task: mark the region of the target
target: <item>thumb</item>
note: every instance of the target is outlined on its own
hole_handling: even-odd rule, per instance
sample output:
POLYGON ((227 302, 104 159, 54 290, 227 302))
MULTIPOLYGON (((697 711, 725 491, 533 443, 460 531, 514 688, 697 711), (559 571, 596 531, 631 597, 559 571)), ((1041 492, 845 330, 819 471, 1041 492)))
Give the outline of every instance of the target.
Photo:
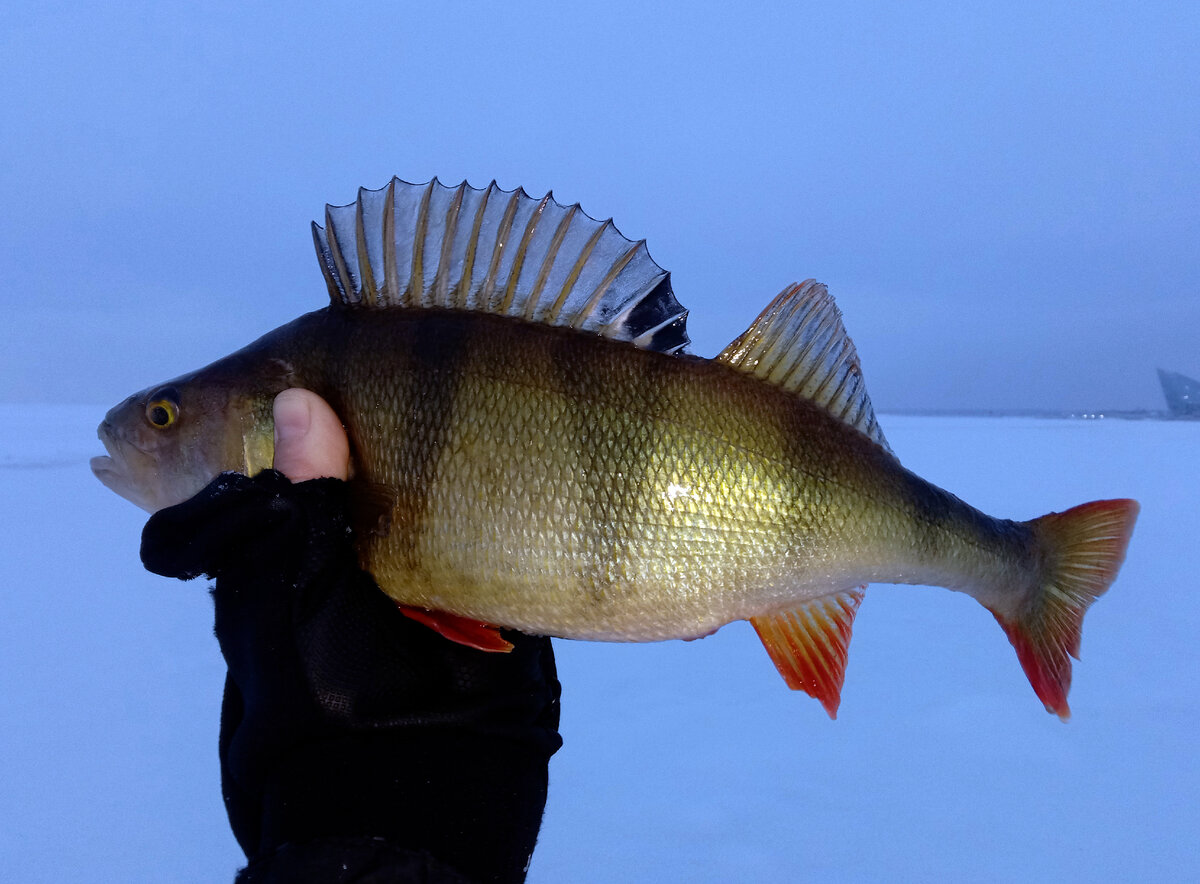
POLYGON ((349 474, 349 448, 345 431, 338 417, 324 400, 310 391, 296 388, 283 391, 274 400, 275 449, 273 466, 294 482, 323 477, 346 479, 349 474))

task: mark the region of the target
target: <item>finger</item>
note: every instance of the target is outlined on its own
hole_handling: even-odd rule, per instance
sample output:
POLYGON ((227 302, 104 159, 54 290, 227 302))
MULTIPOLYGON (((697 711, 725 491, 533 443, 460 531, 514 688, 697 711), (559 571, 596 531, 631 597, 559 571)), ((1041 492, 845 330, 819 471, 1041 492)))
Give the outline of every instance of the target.
POLYGON ((301 389, 288 389, 279 394, 274 402, 275 445, 274 467, 294 481, 302 481, 318 477, 347 478, 349 474, 349 449, 346 434, 338 417, 323 399, 310 391, 301 389))

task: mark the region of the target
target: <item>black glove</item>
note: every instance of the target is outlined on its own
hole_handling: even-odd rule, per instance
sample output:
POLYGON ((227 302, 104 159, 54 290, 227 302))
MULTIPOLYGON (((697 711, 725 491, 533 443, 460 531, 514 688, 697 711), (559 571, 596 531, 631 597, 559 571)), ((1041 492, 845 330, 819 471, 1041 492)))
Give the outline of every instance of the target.
POLYGON ((191 500, 152 515, 142 535, 142 562, 155 573, 187 580, 205 573, 214 578, 215 632, 228 666, 219 743, 224 798, 233 832, 251 862, 240 881, 459 880, 428 875, 441 863, 474 881, 522 881, 536 838, 546 797, 548 758, 558 749, 559 688, 549 639, 506 632, 512 653, 486 653, 451 642, 403 615, 358 566, 347 519, 348 485, 335 478, 292 483, 279 472, 265 471, 252 478, 224 473, 191 500), (315 877, 320 858, 331 859, 334 869, 357 863, 360 877, 315 877), (401 865, 419 860, 425 866, 410 878, 400 876, 401 865), (296 868, 312 868, 313 878, 297 877, 296 868))

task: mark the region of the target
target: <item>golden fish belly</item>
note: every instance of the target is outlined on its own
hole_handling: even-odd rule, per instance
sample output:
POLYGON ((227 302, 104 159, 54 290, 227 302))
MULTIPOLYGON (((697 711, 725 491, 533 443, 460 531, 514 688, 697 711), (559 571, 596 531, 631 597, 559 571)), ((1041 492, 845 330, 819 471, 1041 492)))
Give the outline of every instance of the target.
POLYGON ((796 606, 803 601, 872 580, 935 582, 964 589, 979 557, 1009 561, 1023 540, 905 471, 881 447, 797 397, 715 362, 647 352, 576 333, 489 316, 432 312, 391 322, 346 320, 345 361, 331 360, 331 380, 351 434, 361 479, 388 489, 391 510, 376 530, 360 534, 361 558, 385 591, 398 601, 536 633, 588 639, 647 640, 700 635, 732 620, 796 606))

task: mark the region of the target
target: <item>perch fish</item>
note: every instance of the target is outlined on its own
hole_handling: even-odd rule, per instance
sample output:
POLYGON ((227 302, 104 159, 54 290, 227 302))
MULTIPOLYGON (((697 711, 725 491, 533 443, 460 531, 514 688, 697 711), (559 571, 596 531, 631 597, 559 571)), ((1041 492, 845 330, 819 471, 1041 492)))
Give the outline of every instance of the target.
POLYGON ((355 489, 368 501, 354 535, 361 564, 404 611, 457 640, 494 652, 509 647, 497 627, 573 639, 643 641, 701 637, 736 619, 750 620, 788 686, 809 692, 836 716, 853 620, 869 582, 934 585, 969 594, 996 616, 1045 709, 1067 718, 1067 694, 1085 610, 1116 579, 1138 510, 1133 500, 1096 501, 1024 522, 990 517, 905 469, 885 441, 863 383, 858 357, 825 286, 811 281, 786 287, 748 328, 712 360, 686 354, 685 311, 645 247, 572 206, 499 189, 393 182, 342 207, 327 206, 324 227, 313 224, 314 242, 331 301, 205 368, 133 395, 110 411, 98 430, 109 456, 93 458, 92 470, 107 486, 150 512, 182 502, 223 471, 256 472, 272 464, 272 399, 289 386, 314 390, 336 409, 350 437, 355 489))

